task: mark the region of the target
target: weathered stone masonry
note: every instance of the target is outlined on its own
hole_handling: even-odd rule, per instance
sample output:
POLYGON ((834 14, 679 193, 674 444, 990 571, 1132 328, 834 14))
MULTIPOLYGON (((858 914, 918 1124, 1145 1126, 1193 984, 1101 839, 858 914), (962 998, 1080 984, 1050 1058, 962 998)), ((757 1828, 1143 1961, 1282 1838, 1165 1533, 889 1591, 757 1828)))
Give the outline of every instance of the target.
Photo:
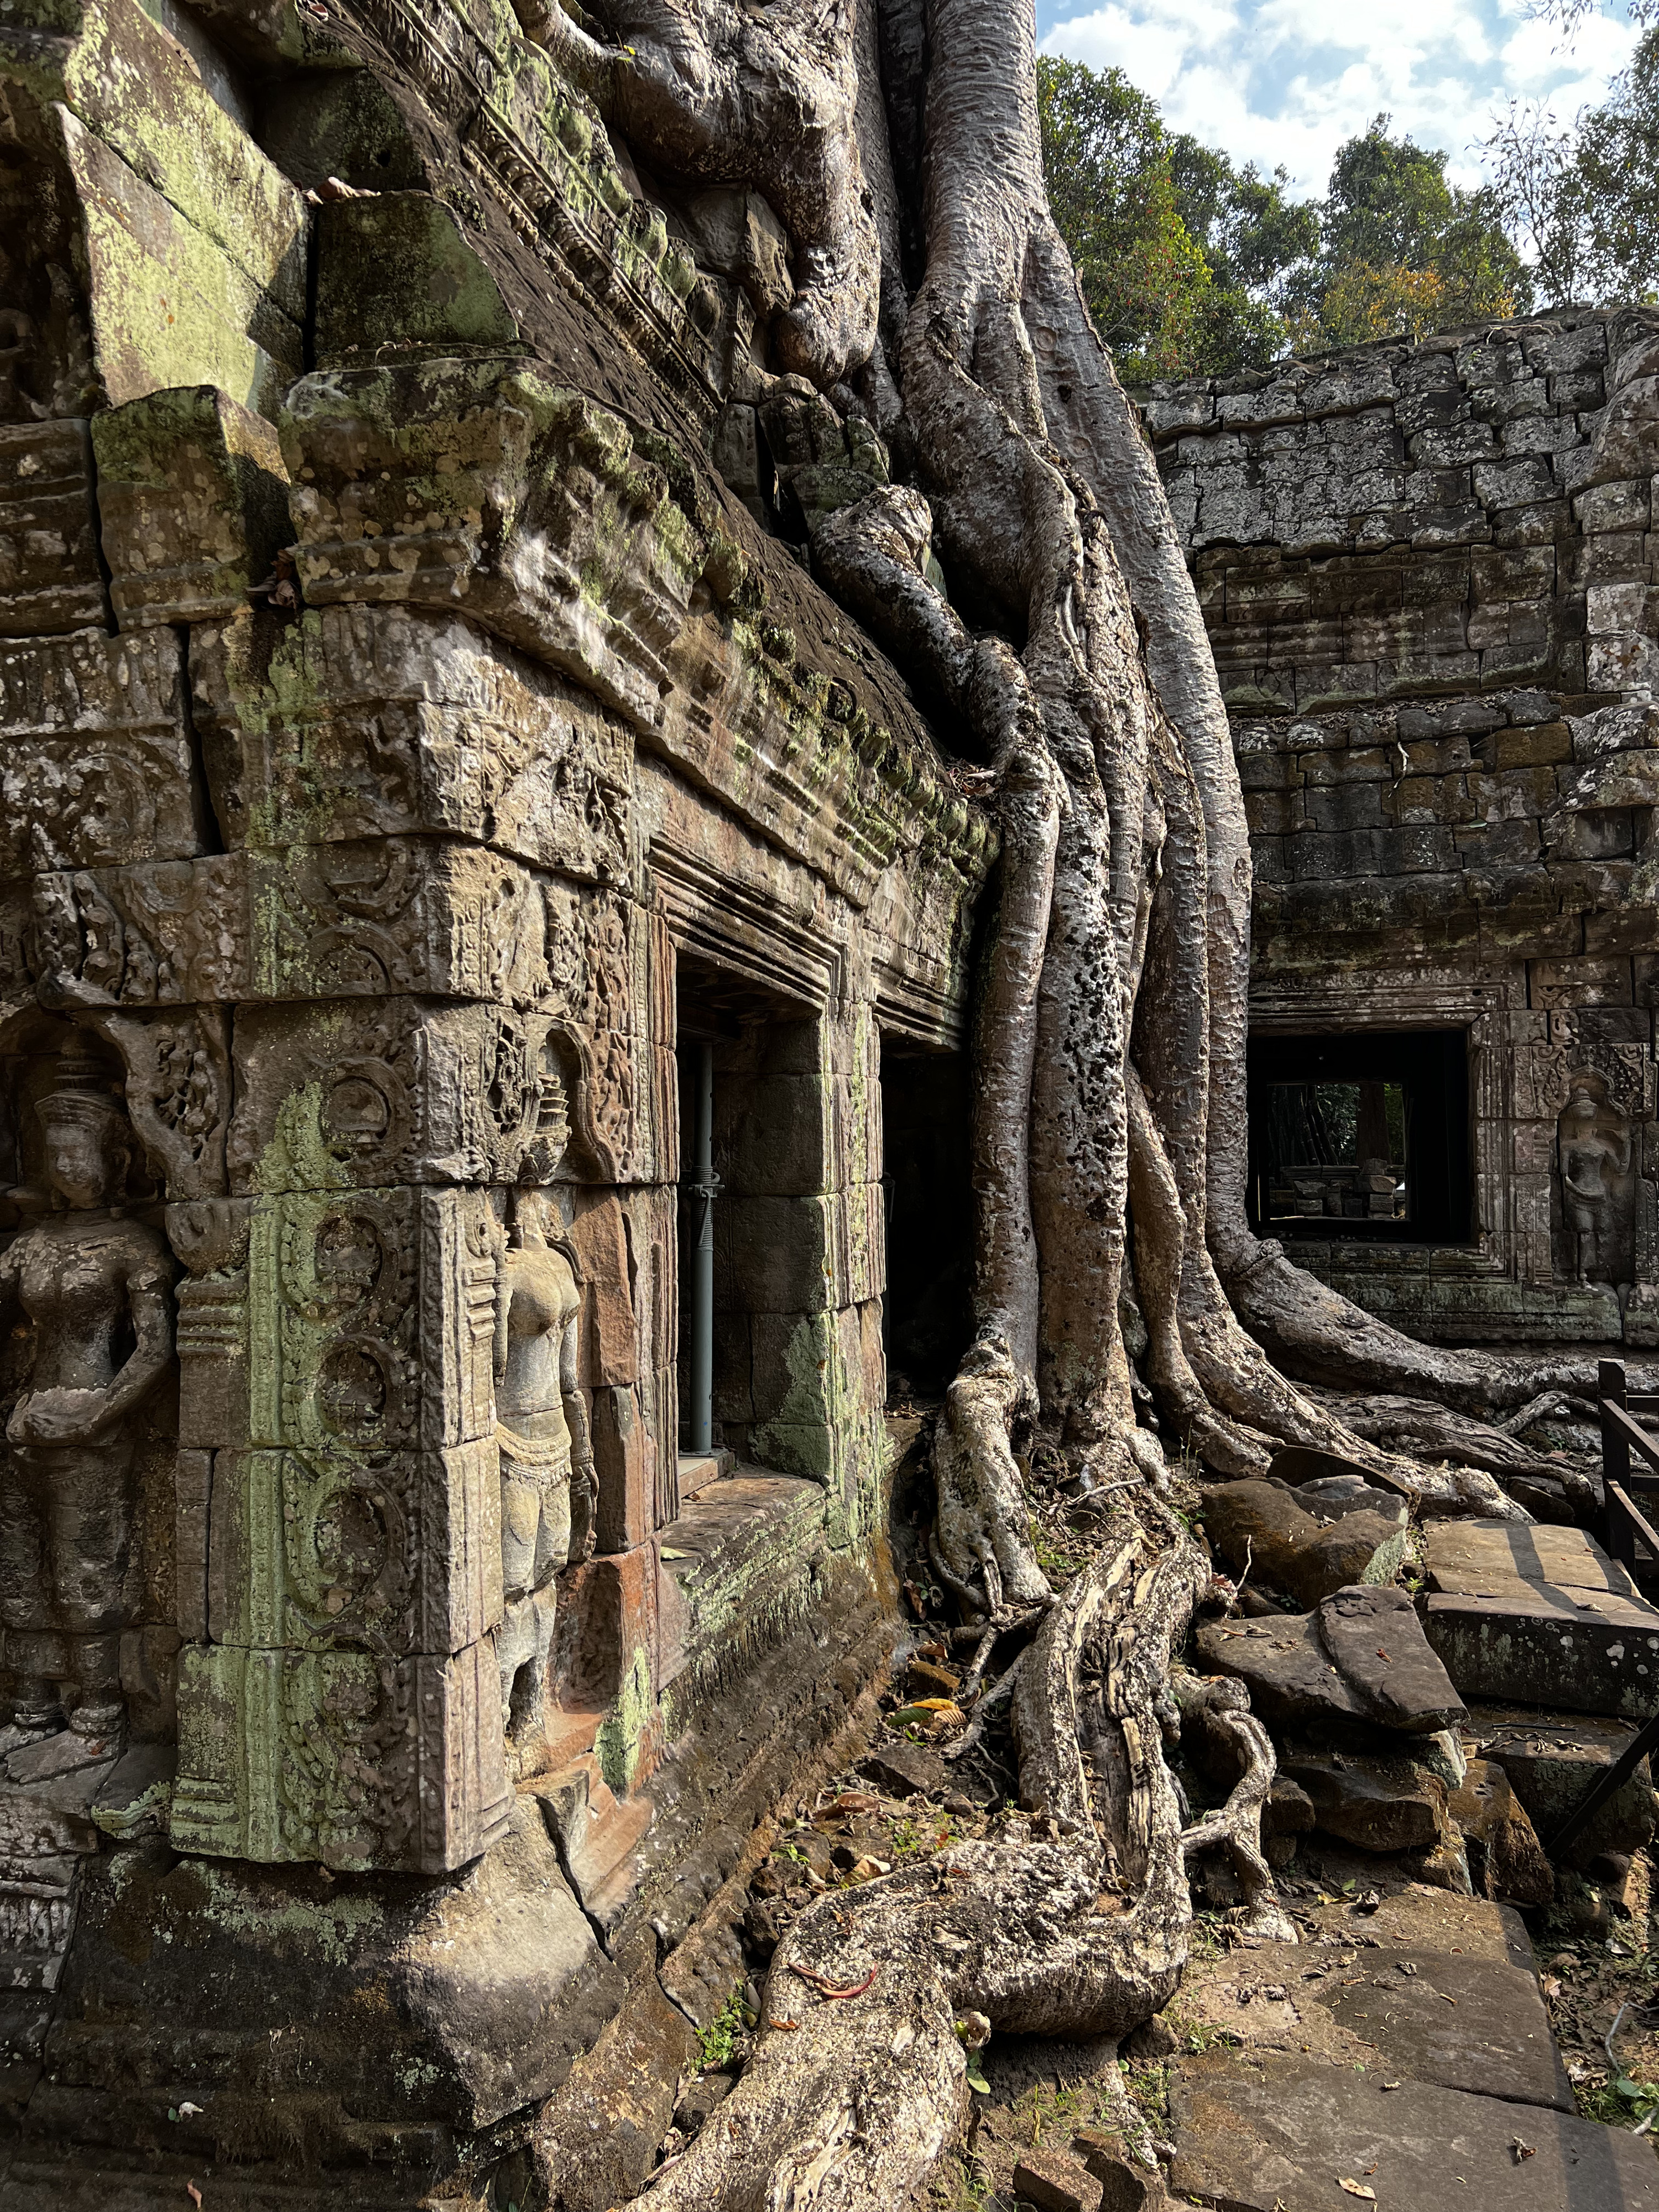
MULTIPOLYGON (((772 454, 860 496, 885 465, 815 393, 764 377, 767 318, 790 293, 770 210, 741 191, 659 204, 501 0, 340 9, 21 0, 0 15, 0 1121, 11 1233, 102 1234, 42 1143, 79 1117, 105 1131, 111 1195, 173 1255, 176 1375, 138 1413, 128 1569, 101 1600, 118 1630, 123 1723, 94 1735, 58 1631, 3 1654, 18 1715, 0 1788, 0 2203, 46 2205, 76 2158, 106 2159, 100 2204, 171 2203, 204 2154, 352 2166, 353 2202, 400 2204, 506 2157, 562 2083, 568 2200, 608 2203, 659 2141, 679 2068, 732 1986, 737 1948, 709 1903, 778 1791, 844 1728, 879 1664, 884 1421, 881 1047, 960 1048, 971 910, 994 851, 986 821, 951 786, 902 683, 765 529, 772 454), (717 1413, 755 1465, 680 1493, 678 1008, 687 976, 722 1014, 717 1413), (546 1194, 560 1264, 580 1288, 575 1396, 555 1378, 528 1412, 498 1402, 539 1215, 524 1194, 546 1194), (565 1465, 578 1539, 527 1595, 503 1589, 516 1499, 558 1497, 565 1465), (505 1619, 547 1656, 545 1715, 503 1725, 505 1619), (597 2145, 571 2062, 605 2030, 607 2134, 597 2145), (33 1667, 64 1708, 35 1728, 18 1683, 33 1667)), ((3 1406, 27 1402, 40 1300, 14 1322, 3 1406)))
POLYGON ((1647 313, 1562 316, 1330 356, 1255 377, 1154 390, 1146 417, 1197 581, 1233 726, 1251 827, 1255 876, 1252 1036, 1466 1031, 1473 1202, 1466 1228, 1431 1245, 1301 1227, 1285 1241, 1299 1261, 1410 1329, 1441 1338, 1558 1336, 1652 1343, 1659 1334, 1659 1125, 1654 1119, 1653 1018, 1659 972, 1652 826, 1659 772, 1651 490, 1659 451, 1659 324, 1647 313))

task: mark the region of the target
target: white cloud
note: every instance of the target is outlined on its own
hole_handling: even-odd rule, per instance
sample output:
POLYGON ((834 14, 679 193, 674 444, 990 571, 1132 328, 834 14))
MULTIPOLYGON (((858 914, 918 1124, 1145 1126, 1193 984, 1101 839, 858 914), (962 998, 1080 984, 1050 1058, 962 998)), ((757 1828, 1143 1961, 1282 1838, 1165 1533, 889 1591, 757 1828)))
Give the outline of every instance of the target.
POLYGON ((1634 44, 1630 26, 1598 16, 1587 22, 1571 52, 1558 51, 1554 31, 1523 15, 1526 0, 1365 0, 1363 5, 1333 6, 1332 0, 1109 0, 1107 6, 1054 23, 1041 40, 1043 50, 1103 68, 1113 64, 1161 103, 1170 124, 1267 170, 1283 165, 1299 194, 1322 192, 1336 149, 1386 110, 1395 131, 1449 155, 1449 174, 1466 185, 1480 180, 1479 141, 1509 98, 1547 99, 1562 121, 1602 95, 1634 44))

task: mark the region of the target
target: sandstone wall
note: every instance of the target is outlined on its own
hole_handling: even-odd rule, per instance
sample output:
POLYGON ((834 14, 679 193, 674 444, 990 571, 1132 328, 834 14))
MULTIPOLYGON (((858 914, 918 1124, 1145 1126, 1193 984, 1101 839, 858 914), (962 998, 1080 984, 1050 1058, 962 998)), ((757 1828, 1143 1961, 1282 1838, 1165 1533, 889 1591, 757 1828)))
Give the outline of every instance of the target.
POLYGON ((1235 735, 1256 869, 1252 1022, 1258 1036, 1457 1027, 1468 1034, 1474 1201, 1468 1242, 1369 1243, 1311 1224, 1289 1238, 1297 1257, 1367 1304, 1431 1334, 1654 1339, 1659 1127, 1654 1126, 1653 1017, 1659 973, 1651 811, 1659 792, 1652 480, 1659 459, 1659 319, 1624 312, 1567 315, 1328 356, 1258 376, 1153 389, 1145 416, 1197 583, 1235 735), (1560 1118, 1577 1089, 1594 1097, 1609 1152, 1603 1257, 1580 1285, 1563 1197, 1560 1118))
POLYGON ((958 792, 897 672, 842 618, 772 529, 779 489, 834 505, 885 474, 881 442, 807 387, 766 374, 768 320, 791 295, 775 216, 741 190, 667 206, 501 0, 373 0, 323 9, 279 0, 15 0, 0 31, 0 1251, 36 1254, 21 1310, 5 1275, 3 1413, 25 1395, 51 1322, 39 1284, 51 1231, 100 1235, 51 1183, 39 1106, 121 1137, 121 1218, 164 1273, 175 1363, 137 1420, 136 1486, 118 1544, 14 1569, 32 1527, 22 1462, 0 1445, 0 1547, 9 1564, 0 1701, 39 1727, 0 1733, 0 2125, 27 2125, 50 2178, 88 2141, 123 2160, 123 2203, 173 2201, 180 2156, 273 2157, 284 2203, 471 2201, 619 2008, 651 2050, 637 2137, 608 2115, 589 2202, 617 2202, 644 2172, 738 1956, 728 1918, 666 2000, 656 1972, 738 1864, 762 1815, 846 1729, 884 1656, 883 1042, 961 1047, 973 910, 995 848, 988 817, 958 792), (535 1194, 580 1285, 574 1358, 593 1452, 593 1556, 538 1558, 535 1592, 514 1594, 516 1409, 502 1403, 527 1194, 535 1194), (717 1413, 759 1468, 680 1484, 680 982, 693 967, 723 1020, 717 1413), (73 1725, 77 1639, 54 1614, 71 1583, 118 1647, 122 1710, 96 1740, 73 1725), (294 2182, 295 2142, 354 2179, 294 2182))

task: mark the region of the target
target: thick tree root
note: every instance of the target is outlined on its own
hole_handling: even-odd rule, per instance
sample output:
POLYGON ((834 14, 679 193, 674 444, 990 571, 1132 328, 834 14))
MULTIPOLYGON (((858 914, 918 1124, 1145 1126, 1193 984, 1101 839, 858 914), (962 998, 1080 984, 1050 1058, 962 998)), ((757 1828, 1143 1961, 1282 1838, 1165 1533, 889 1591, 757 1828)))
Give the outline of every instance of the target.
POLYGON ((1147 1528, 1126 1510, 1115 1516, 1094 1562, 1052 1607, 1022 1665, 1015 1693, 1024 1819, 1009 1821, 1003 1838, 955 1845, 924 1863, 817 1901, 779 1947, 765 1987, 757 2049, 736 2090, 641 2202, 687 2212, 892 2211, 958 2128, 966 2106, 965 2057, 957 2024, 978 2012, 999 2032, 1121 2038, 1166 2002, 1179 1981, 1190 1916, 1178 1801, 1162 1756, 1159 1713, 1172 1654, 1210 1571, 1204 1553, 1172 1518, 1151 1507, 1147 1528))

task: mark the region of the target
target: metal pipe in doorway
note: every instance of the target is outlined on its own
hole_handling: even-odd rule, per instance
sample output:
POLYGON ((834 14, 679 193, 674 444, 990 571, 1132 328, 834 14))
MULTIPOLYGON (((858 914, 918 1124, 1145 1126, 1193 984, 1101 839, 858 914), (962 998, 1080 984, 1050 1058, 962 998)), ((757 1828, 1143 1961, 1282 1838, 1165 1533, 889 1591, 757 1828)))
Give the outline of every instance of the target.
POLYGON ((712 1384, 714 1316, 714 1201, 720 1186, 712 1159, 714 1066, 713 1045, 705 1042, 699 1046, 696 1079, 694 1178, 690 1187, 695 1200, 696 1231, 691 1264, 690 1449, 696 1455, 712 1450, 712 1384))

